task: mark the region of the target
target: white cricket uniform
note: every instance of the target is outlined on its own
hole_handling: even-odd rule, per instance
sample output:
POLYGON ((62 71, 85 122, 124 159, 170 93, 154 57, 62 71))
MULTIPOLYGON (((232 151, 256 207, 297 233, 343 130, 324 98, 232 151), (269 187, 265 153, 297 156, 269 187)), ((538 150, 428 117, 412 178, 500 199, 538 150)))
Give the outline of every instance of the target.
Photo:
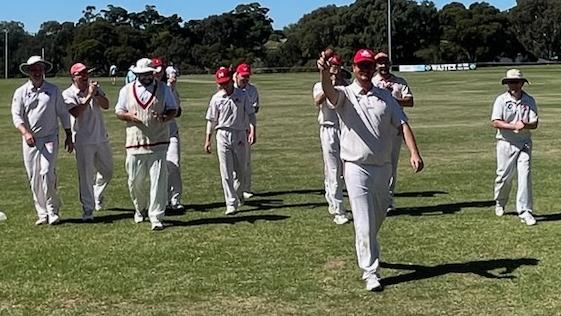
MULTIPOLYGON (((342 161, 340 155, 340 133, 339 119, 336 112, 328 106, 328 102, 327 98, 321 105, 319 109, 318 120, 320 127, 320 138, 322 153, 324 164, 324 178, 325 198, 328 203, 330 212, 336 215, 345 215, 343 203, 343 179, 342 175, 343 169, 342 161)), ((321 82, 317 82, 313 88, 313 97, 315 98, 323 94, 321 82)))
POLYGON ((156 111, 160 114, 168 110, 177 109, 175 99, 166 84, 155 82, 145 88, 139 81, 135 80, 121 88, 115 109, 116 113, 134 112, 143 123, 138 124, 127 122, 127 141, 126 148, 127 154, 125 167, 128 175, 128 184, 130 193, 136 212, 145 216, 147 210, 147 215, 153 224, 158 221, 164 216, 168 194, 168 183, 167 170, 165 162, 167 150, 169 143, 169 129, 168 122, 163 123, 152 116, 152 111, 156 111), (139 134, 140 141, 134 138, 134 133, 139 134))
POLYGON ((356 81, 348 86, 339 86, 335 87, 339 92, 339 97, 334 107, 340 117, 341 141, 341 158, 344 163, 344 176, 353 215, 355 232, 355 242, 358 264, 363 272, 363 279, 379 278, 377 271, 379 267, 379 248, 377 238, 377 234, 386 216, 386 210, 389 200, 388 182, 391 175, 391 149, 394 136, 398 128, 407 121, 404 112, 388 91, 374 87, 369 91, 363 91, 356 81))
POLYGON ((35 89, 32 83, 28 81, 16 90, 13 96, 11 108, 13 123, 16 128, 22 124, 33 134, 35 141, 35 147, 29 147, 22 136, 22 144, 24 163, 32 192, 36 211, 39 219, 55 218, 59 211, 59 201, 57 192, 56 161, 58 150, 58 136, 59 126, 57 122, 57 117, 65 129, 70 129, 70 118, 60 91, 55 85, 44 81, 41 87, 35 89))
MULTIPOLYGON (((501 129, 497 129, 496 137, 497 141, 496 149, 497 153, 497 167, 494 192, 494 198, 499 206, 505 207, 507 203, 513 178, 517 173, 518 185, 516 203, 516 210, 520 214, 526 211, 532 212, 533 206, 531 170, 532 143, 530 130, 524 129, 516 133, 511 130, 501 129)), ((497 97, 494 103, 492 112, 491 121, 500 120, 510 123, 514 123, 520 120, 526 123, 535 123, 538 119, 538 115, 537 106, 534 98, 524 91, 520 100, 515 100, 507 91, 497 97)))
POLYGON ((246 93, 242 90, 235 87, 233 93, 228 96, 224 90, 220 90, 212 96, 206 115, 206 120, 211 122, 215 126, 216 132, 216 143, 223 189, 227 208, 232 208, 237 209, 243 199, 243 188, 245 187, 247 162, 248 143, 247 130, 247 126, 252 123, 255 127, 256 122, 254 110, 246 93), (239 182, 235 185, 234 174, 235 173, 239 182))
POLYGON ((110 68, 110 76, 116 76, 117 74, 117 66, 115 65, 111 65, 110 68))
POLYGON ((171 66, 166 67, 165 71, 166 73, 167 78, 176 77, 177 77, 177 69, 173 66, 169 65, 171 66))
MULTIPOLYGON (((378 87, 384 89, 387 83, 391 83, 391 95, 395 98, 413 97, 413 94, 406 80, 403 78, 390 74, 389 78, 385 79, 380 74, 376 74, 372 80, 373 84, 378 87)), ((392 164, 392 174, 389 185, 390 191, 390 205, 393 205, 393 193, 394 193, 397 180, 397 171, 401 146, 403 139, 403 135, 399 132, 394 136, 394 140, 392 148, 391 160, 392 164)))
MULTIPOLYGON (((248 83, 245 88, 241 89, 247 94, 251 107, 252 106, 256 114, 260 108, 259 96, 258 91, 256 87, 250 83, 248 83)), ((251 144, 247 148, 247 154, 246 152, 247 162, 245 180, 245 184, 242 188, 242 192, 252 192, 252 181, 251 152, 251 144)), ((236 174, 235 177, 236 185, 238 185, 238 180, 236 174)), ((235 82, 234 85, 237 89, 238 87, 235 82)), ((247 129, 249 132, 249 124, 247 129)))
MULTIPOLYGON (((170 143, 167 151, 166 160, 168 175, 168 205, 172 207, 181 205, 181 197, 183 188, 182 185, 180 159, 180 141, 177 122, 174 119, 169 121, 170 137, 170 143)), ((175 87, 172 87, 168 85, 176 101, 176 104, 179 110, 181 106, 180 97, 175 87)))
MULTIPOLYGON (((92 98, 84 111, 83 110, 77 118, 71 115, 72 135, 74 141, 79 181, 79 185, 80 199, 84 214, 91 214, 93 210, 102 206, 104 192, 113 175, 113 160, 111 147, 109 143, 106 127, 103 118, 102 109, 96 103, 95 98, 92 98)), ((87 96, 88 90, 82 92, 73 83, 70 87, 63 91, 62 96, 69 110, 83 103, 87 96)), ((102 95, 106 94, 98 87, 98 92, 102 95)))

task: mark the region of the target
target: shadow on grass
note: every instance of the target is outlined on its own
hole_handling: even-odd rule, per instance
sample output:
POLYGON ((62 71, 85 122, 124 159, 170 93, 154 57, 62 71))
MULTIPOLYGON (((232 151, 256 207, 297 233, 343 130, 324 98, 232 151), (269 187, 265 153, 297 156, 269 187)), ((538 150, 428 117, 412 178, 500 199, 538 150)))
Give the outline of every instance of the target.
POLYGON ((320 195, 324 195, 325 193, 324 189, 301 189, 299 190, 292 190, 280 191, 262 192, 258 192, 254 193, 254 197, 266 197, 283 195, 292 194, 307 194, 320 195))
MULTIPOLYGON (((561 213, 556 213, 558 214, 549 214, 539 215, 535 215, 536 222, 558 221, 561 220, 561 213)), ((515 214, 517 215, 516 212, 515 214)))
POLYGON ((494 279, 512 279, 517 278, 511 274, 518 268, 522 266, 534 266, 538 264, 539 260, 534 258, 521 258, 517 259, 496 259, 490 260, 472 261, 461 263, 451 263, 432 266, 426 266, 414 264, 408 264, 390 263, 382 262, 381 267, 390 269, 405 270, 410 270, 411 272, 405 274, 383 278, 381 282, 386 286, 398 284, 411 281, 421 280, 453 273, 468 274, 474 274, 482 277, 494 279), (493 272, 495 269, 500 271, 493 272))
POLYGON ((89 221, 85 222, 80 218, 65 218, 61 219, 59 225, 70 224, 78 224, 107 223, 112 223, 116 221, 124 220, 129 219, 133 219, 133 211, 129 213, 112 214, 106 215, 99 215, 99 213, 96 213, 93 221, 89 221))
POLYGON ((394 197, 434 197, 438 195, 447 195, 448 193, 449 192, 441 191, 420 191, 418 192, 402 192, 396 193, 395 192, 394 197))
POLYGON ((268 214, 264 215, 234 215, 226 217, 204 218, 187 221, 168 220, 164 220, 165 226, 175 227, 196 226, 218 224, 230 224, 230 225, 242 222, 247 222, 253 224, 258 221, 279 221, 288 219, 291 216, 268 214))
POLYGON ((489 207, 495 205, 495 201, 490 200, 486 201, 475 201, 455 203, 441 204, 433 206, 411 207, 401 208, 397 208, 396 210, 389 213, 388 216, 398 216, 402 215, 419 216, 431 215, 444 214, 451 214, 456 213, 460 211, 464 208, 468 208, 489 207))

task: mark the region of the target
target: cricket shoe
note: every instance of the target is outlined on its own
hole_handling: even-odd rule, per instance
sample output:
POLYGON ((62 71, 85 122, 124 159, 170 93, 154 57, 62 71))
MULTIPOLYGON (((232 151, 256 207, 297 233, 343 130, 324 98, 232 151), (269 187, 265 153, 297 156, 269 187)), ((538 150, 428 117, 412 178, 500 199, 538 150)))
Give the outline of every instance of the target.
POLYGON ((340 215, 335 215, 333 222, 337 224, 337 225, 341 225, 345 224, 349 222, 349 218, 346 215, 342 214, 338 214, 340 215))
POLYGON ((525 211, 519 215, 521 222, 525 223, 526 225, 531 226, 536 224, 536 221, 532 214, 532 212, 528 210, 525 211))
POLYGON ((134 218, 134 222, 137 223, 142 223, 145 219, 146 215, 141 212, 135 211, 134 218))
POLYGON ((237 208, 233 206, 227 206, 225 213, 225 215, 232 215, 236 214, 237 210, 237 208))
POLYGON ((40 225, 44 225, 48 223, 48 219, 46 218, 39 218, 35 223, 35 225, 39 226, 40 225))
POLYGON ((162 223, 158 220, 153 220, 151 225, 151 229, 154 231, 159 231, 164 229, 164 227, 162 223))
POLYGON ((244 199, 249 199, 253 197, 254 195, 254 193, 252 192, 243 192, 243 194, 242 194, 244 199))
POLYGON ((500 217, 504 215, 505 211, 503 206, 497 205, 495 208, 495 215, 500 217))
POLYGON ((55 214, 48 216, 48 221, 49 225, 55 225, 59 223, 60 222, 60 218, 59 215, 55 214))
POLYGON ((374 292, 380 292, 384 290, 383 286, 380 282, 379 278, 373 276, 367 279, 366 280, 366 290, 374 292))

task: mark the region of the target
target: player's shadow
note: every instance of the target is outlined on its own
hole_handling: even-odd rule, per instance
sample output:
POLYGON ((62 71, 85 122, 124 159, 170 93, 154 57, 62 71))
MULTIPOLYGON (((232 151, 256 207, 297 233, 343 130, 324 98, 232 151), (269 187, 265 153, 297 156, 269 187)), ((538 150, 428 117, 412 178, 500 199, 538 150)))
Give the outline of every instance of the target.
POLYGON ((556 213, 558 214, 553 214, 535 215, 536 222, 540 222, 557 221, 561 220, 561 213, 556 213))
MULTIPOLYGON (((299 207, 300 208, 307 208, 311 209, 319 207, 327 207, 327 203, 323 202, 313 203, 314 202, 304 203, 285 204, 283 199, 269 199, 255 198, 256 194, 252 199, 246 200, 244 206, 241 207, 241 212, 260 211, 299 207)), ((212 202, 214 203, 200 204, 190 204, 184 205, 187 212, 193 211, 206 212, 218 209, 225 209, 225 202, 212 202)), ((167 210, 165 215, 168 215, 167 210)), ((182 216, 184 214, 177 214, 182 216)))
POLYGON ((434 197, 438 195, 447 195, 448 193, 449 192, 441 191, 420 191, 416 192, 399 192, 394 194, 394 197, 434 197))
POLYGON ((297 194, 303 194, 320 195, 324 195, 325 193, 324 189, 300 189, 298 190, 292 190, 278 191, 262 192, 258 192, 254 193, 254 197, 267 197, 284 195, 297 194))
POLYGON ((439 215, 444 214, 453 214, 459 212, 465 208, 477 208, 495 206, 495 201, 489 200, 487 201, 474 201, 442 204, 431 206, 411 207, 399 208, 389 213, 388 212, 388 216, 399 216, 403 215, 416 216, 439 215))
POLYGON ((290 216, 270 214, 265 214, 263 215, 236 215, 220 217, 204 218, 197 219, 186 221, 181 221, 165 219, 164 224, 171 227, 187 227, 191 226, 212 225, 231 225, 244 222, 254 224, 259 221, 267 221, 272 222, 285 220, 290 218, 290 216))
POLYGON ((534 266, 538 264, 540 260, 533 258, 524 258, 512 259, 509 258, 505 259, 499 259, 472 261, 460 263, 451 263, 432 266, 427 266, 415 264, 408 264, 390 263, 382 262, 381 267, 389 269, 404 270, 410 271, 409 273, 383 278, 381 281, 384 286, 396 285, 401 283, 426 279, 440 276, 452 273, 467 274, 474 274, 478 276, 493 279, 513 279, 517 278, 512 273, 521 266, 534 266))
POLYGON ((133 212, 129 213, 124 213, 104 215, 99 215, 99 213, 96 213, 94 219, 91 221, 84 221, 80 218, 67 218, 61 219, 59 225, 70 224, 80 224, 105 223, 103 224, 112 223, 118 221, 130 219, 132 220, 133 216, 133 212))

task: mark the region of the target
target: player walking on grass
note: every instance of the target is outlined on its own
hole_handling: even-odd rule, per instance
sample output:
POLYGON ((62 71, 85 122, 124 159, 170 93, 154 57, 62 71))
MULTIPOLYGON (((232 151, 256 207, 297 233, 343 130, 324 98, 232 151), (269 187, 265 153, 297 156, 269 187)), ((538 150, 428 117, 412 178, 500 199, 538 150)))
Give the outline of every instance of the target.
POLYGON ((132 68, 137 78, 132 82, 121 88, 115 110, 117 117, 126 122, 126 166, 129 190, 135 209, 134 219, 136 223, 141 223, 148 217, 152 226, 152 230, 162 230, 165 226, 160 222, 164 215, 167 203, 168 191, 168 182, 166 162, 166 154, 170 140, 168 122, 175 117, 177 109, 175 99, 166 84, 153 79, 155 70, 150 59, 142 58, 137 61, 136 66, 132 68))
MULTIPOLYGON (((340 134, 339 119, 336 112, 331 108, 327 104, 326 96, 323 92, 321 82, 317 82, 313 88, 313 95, 315 106, 319 109, 318 122, 320 126, 320 139, 324 165, 324 179, 325 197, 328 203, 328 210, 331 215, 334 215, 334 222, 337 224, 346 224, 349 220, 343 205, 343 164, 340 155, 340 134)), ((342 76, 341 70, 342 62, 340 56, 335 55, 329 59, 330 69, 329 67, 330 78, 334 86, 339 86, 346 85, 342 76)))
POLYGON ((333 86, 325 53, 322 53, 317 63, 321 76, 322 88, 328 100, 339 115, 341 132, 341 157, 344 163, 344 176, 354 220, 356 252, 359 266, 363 272, 362 277, 366 284, 366 290, 379 291, 383 289, 378 272, 380 264, 377 234, 385 218, 389 199, 388 183, 391 176, 391 149, 393 137, 398 130, 402 131, 403 137, 411 155, 410 162, 415 172, 422 170, 424 165, 416 144, 414 135, 400 106, 388 91, 375 87, 371 82, 375 67, 374 53, 368 49, 361 49, 354 55, 352 68, 356 79, 348 86, 333 86))
POLYGON ((22 136, 22 142, 24 163, 30 184, 38 219, 35 223, 37 225, 58 223, 60 219, 59 214, 59 200, 57 192, 56 162, 59 143, 58 135, 59 129, 57 117, 63 126, 66 134, 65 148, 70 154, 74 147, 71 134, 69 114, 59 89, 54 85, 44 80, 45 73, 52 69, 52 65, 38 56, 32 56, 19 67, 21 72, 29 77, 28 81, 16 90, 13 96, 11 107, 12 117, 14 126, 19 130, 22 136))
POLYGON ((75 148, 79 183, 80 199, 83 211, 82 220, 90 221, 94 219, 93 211, 103 209, 103 194, 113 175, 113 163, 112 152, 103 118, 102 109, 106 111, 109 107, 109 101, 101 89, 95 81, 90 81, 87 67, 81 63, 76 63, 69 69, 73 83, 62 94, 71 117, 73 139, 75 144, 75 148))
POLYGON ((206 115, 207 125, 204 149, 207 153, 211 153, 211 142, 213 130, 216 130, 216 140, 217 152, 219 160, 221 180, 225 198, 227 215, 235 214, 244 201, 243 190, 245 186, 247 162, 247 147, 255 142, 256 122, 255 113, 247 95, 244 91, 234 86, 230 69, 221 66, 215 75, 219 90, 211 98, 206 115), (234 182, 234 172, 237 176, 239 183, 234 182), (249 134, 247 130, 249 124, 249 134))
POLYGON ((537 223, 533 215, 533 204, 531 174, 532 143, 530 130, 538 128, 538 114, 535 99, 522 89, 527 80, 519 69, 510 69, 501 81, 502 85, 507 85, 507 91, 496 98, 493 106, 491 119, 493 127, 497 129, 496 135, 497 167, 494 192, 494 198, 496 202, 495 212, 497 216, 502 216, 508 200, 513 178, 517 174, 518 184, 516 203, 516 210, 521 221, 529 225, 533 225, 537 223))
MULTIPOLYGON (((254 85, 250 83, 251 69, 250 65, 245 63, 239 64, 236 69, 236 73, 234 75, 234 85, 235 87, 243 90, 246 94, 252 107, 254 108, 254 112, 257 114, 260 108, 259 95, 257 88, 254 85)), ((251 154, 251 148, 253 144, 250 144, 246 149, 247 162, 245 180, 245 185, 241 188, 243 193, 243 198, 246 199, 252 198, 254 194, 251 187, 252 183, 251 179, 252 177, 251 154)), ((249 132, 249 124, 247 127, 249 132)), ((238 181, 236 175, 236 182, 238 181)))
MULTIPOLYGON (((169 144, 166 156, 166 162, 168 173, 168 202, 167 207, 173 210, 183 210, 184 208, 181 202, 181 197, 183 189, 181 177, 180 154, 180 141, 178 127, 176 120, 182 113, 180 96, 176 88, 177 77, 175 72, 167 71, 168 67, 165 72, 167 77, 165 83, 169 88, 177 104, 177 108, 176 117, 169 122, 170 136, 170 144, 169 144)), ((152 61, 153 66, 156 67, 156 71, 154 75, 157 80, 164 80, 163 62, 158 58, 153 58, 152 61)))
MULTIPOLYGON (((389 57, 386 53, 380 52, 375 57, 377 74, 372 79, 373 84, 378 87, 389 91, 401 107, 414 107, 414 101, 412 92, 406 80, 391 73, 391 64, 389 57)), ((391 158, 392 170, 392 174, 389 185, 390 195, 390 201, 387 212, 395 210, 394 193, 397 180, 397 171, 401 146, 403 137, 399 131, 394 136, 394 140, 392 146, 391 158)))

